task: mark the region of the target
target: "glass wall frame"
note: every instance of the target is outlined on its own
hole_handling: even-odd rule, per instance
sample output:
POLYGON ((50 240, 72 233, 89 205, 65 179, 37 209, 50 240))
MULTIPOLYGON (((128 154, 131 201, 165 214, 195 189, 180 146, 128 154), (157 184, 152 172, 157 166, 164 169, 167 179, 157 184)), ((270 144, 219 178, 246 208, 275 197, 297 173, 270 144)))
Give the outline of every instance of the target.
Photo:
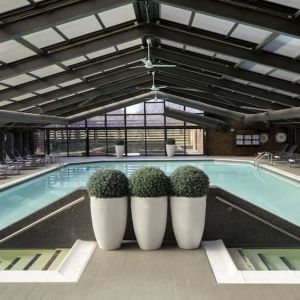
MULTIPOLYGON (((191 110, 183 106, 179 106, 175 104, 165 101, 158 101, 152 100, 107 113, 101 116, 88 119, 84 121, 84 127, 82 121, 77 128, 75 123, 67 127, 60 128, 56 125, 45 128, 45 149, 47 149, 47 153, 51 153, 53 148, 50 133, 54 130, 65 130, 72 133, 71 136, 76 136, 76 130, 80 138, 80 147, 75 149, 76 155, 88 156, 109 155, 115 155, 114 146, 115 139, 121 138, 125 140, 125 156, 142 156, 165 155, 165 143, 167 138, 175 138, 177 147, 175 155, 203 155, 204 131, 198 126, 181 121, 166 117, 164 114, 164 108, 168 106, 183 110, 191 110)), ((64 155, 73 156, 74 152, 70 147, 72 142, 69 138, 70 134, 68 133, 64 155)), ((193 110, 194 113, 204 114, 203 112, 193 110)))

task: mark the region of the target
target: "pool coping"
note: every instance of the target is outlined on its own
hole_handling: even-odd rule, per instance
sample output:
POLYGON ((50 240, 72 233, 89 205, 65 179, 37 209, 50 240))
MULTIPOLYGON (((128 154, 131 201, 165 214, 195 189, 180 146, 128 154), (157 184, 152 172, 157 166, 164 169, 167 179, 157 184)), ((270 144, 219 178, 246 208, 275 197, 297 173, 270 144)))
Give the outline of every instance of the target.
POLYGON ((285 271, 261 271, 257 270, 253 271, 244 271, 238 270, 232 258, 224 244, 222 240, 217 240, 215 241, 203 241, 201 245, 205 251, 214 275, 215 279, 218 284, 300 284, 300 271, 289 270, 285 271))

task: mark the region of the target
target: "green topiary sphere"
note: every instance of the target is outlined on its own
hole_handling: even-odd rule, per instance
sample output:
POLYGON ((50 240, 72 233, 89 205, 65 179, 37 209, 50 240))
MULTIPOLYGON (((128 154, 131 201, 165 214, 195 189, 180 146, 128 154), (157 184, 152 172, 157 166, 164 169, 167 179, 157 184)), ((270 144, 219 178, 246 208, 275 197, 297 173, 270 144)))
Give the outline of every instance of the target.
POLYGON ((202 197, 206 195, 208 191, 209 187, 209 179, 207 175, 200 169, 193 166, 182 166, 184 167, 179 167, 170 175, 171 191, 171 195, 179 197, 202 197))
POLYGON ((132 196, 141 197, 159 197, 168 195, 170 191, 170 184, 169 179, 164 173, 161 169, 154 167, 143 167, 133 172, 129 179, 131 194, 132 196))
POLYGON ((118 139, 115 143, 115 145, 117 145, 121 146, 125 144, 124 140, 122 139, 118 139))
POLYGON ((168 138, 166 142, 167 145, 175 145, 176 143, 175 139, 173 138, 168 138))
POLYGON ((90 196, 98 198, 108 198, 121 197, 128 196, 129 192, 129 185, 127 177, 121 171, 113 169, 99 169, 92 175, 90 177, 87 184, 87 189, 90 196))

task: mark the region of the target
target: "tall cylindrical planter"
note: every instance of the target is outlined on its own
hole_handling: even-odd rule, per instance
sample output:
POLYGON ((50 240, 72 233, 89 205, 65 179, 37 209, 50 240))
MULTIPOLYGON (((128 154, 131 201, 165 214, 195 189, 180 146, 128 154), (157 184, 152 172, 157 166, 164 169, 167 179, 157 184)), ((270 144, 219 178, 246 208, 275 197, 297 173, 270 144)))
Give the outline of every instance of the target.
POLYGON ((176 145, 171 145, 167 144, 166 147, 167 156, 170 158, 174 156, 176 149, 176 145))
POLYGON ((123 145, 115 145, 116 155, 118 158, 122 158, 124 153, 124 150, 125 146, 123 145))
POLYGON ((124 237, 126 227, 127 215, 128 197, 106 198, 99 198, 91 197, 90 200, 92 223, 93 228, 96 239, 99 246, 102 250, 114 250, 120 248, 122 242, 124 237))
POLYGON ((166 228, 167 216, 168 200, 167 196, 159 197, 151 197, 147 198, 137 197, 133 196, 135 197, 131 197, 131 207, 133 224, 136 237, 140 248, 144 250, 154 250, 160 248, 162 244, 165 233, 166 228))
POLYGON ((200 197, 177 197, 173 196, 170 200, 172 224, 176 240, 179 247, 183 249, 194 249, 198 248, 201 242, 203 234, 205 222, 206 206, 206 196, 200 197))

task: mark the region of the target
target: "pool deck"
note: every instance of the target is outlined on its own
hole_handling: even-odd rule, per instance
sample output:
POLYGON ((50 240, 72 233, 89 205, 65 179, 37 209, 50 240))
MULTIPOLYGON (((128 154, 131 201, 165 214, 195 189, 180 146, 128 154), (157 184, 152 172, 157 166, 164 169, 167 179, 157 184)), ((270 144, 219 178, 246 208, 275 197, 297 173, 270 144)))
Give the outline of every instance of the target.
MULTIPOLYGON (((300 293, 300 285, 268 285, 264 284, 258 285, 216 284, 212 271, 205 253, 202 249, 188 251, 179 249, 174 245, 164 245, 161 250, 153 251, 145 251, 139 250, 136 244, 125 244, 119 251, 101 251, 98 247, 94 252, 79 282, 75 284, 48 284, 40 283, 0 284, 0 300, 20 299, 40 300, 50 299, 57 300, 78 299, 121 300, 130 299, 169 300, 189 299, 214 300, 264 300, 268 299, 277 300, 298 300, 300 293)), ((112 157, 93 157, 89 158, 67 158, 61 159, 65 162, 79 162, 116 160, 112 157)), ((182 157, 174 158, 179 160, 202 159, 211 159, 215 158, 235 160, 253 160, 253 157, 202 157, 182 157)), ((300 168, 290 168, 286 165, 276 164, 275 167, 283 171, 300 176, 300 168)), ((41 172, 44 168, 34 170, 23 171, 21 177, 41 172)), ((0 180, 0 185, 15 180, 17 176, 11 176, 5 180, 0 180)), ((129 159, 145 160, 158 159, 167 159, 163 157, 130 158, 129 159)))

